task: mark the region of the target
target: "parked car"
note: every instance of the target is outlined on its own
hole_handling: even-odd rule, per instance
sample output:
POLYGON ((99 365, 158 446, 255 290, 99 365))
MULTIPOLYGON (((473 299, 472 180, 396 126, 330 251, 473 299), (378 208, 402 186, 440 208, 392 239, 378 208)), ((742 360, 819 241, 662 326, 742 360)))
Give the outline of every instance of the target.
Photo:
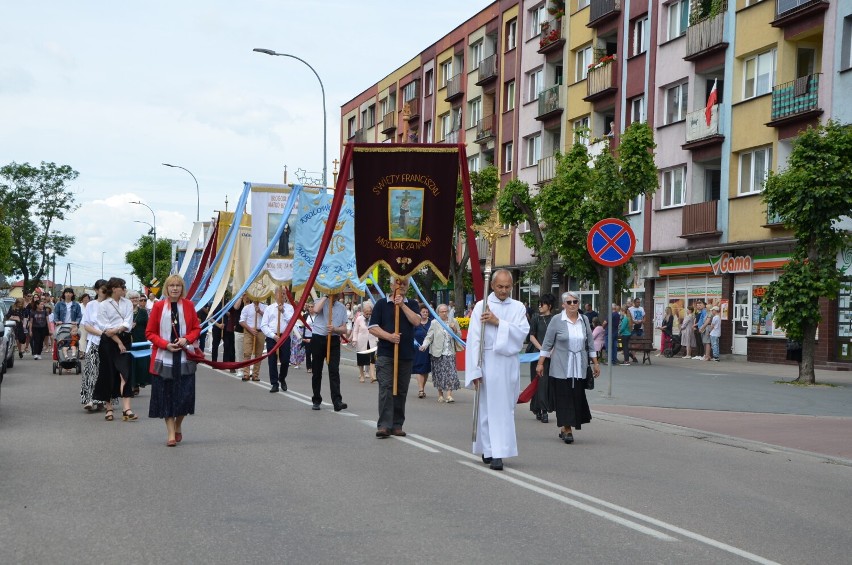
POLYGON ((14 358, 16 350, 16 342, 14 332, 16 323, 13 321, 6 322, 4 314, 0 314, 0 323, 2 323, 3 332, 0 335, 0 388, 2 384, 7 369, 12 368, 14 364, 14 358))

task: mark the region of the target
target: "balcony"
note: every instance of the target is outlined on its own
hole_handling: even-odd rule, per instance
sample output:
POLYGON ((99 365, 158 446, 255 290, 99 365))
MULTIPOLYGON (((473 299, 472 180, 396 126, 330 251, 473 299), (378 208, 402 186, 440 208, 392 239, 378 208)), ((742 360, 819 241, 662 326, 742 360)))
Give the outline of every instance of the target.
POLYGON ((722 107, 718 104, 711 107, 710 119, 708 124, 706 109, 701 109, 688 113, 686 117, 686 127, 685 144, 682 145, 682 149, 696 149, 710 145, 721 143, 724 141, 724 135, 720 130, 720 115, 722 107))
POLYGON ((540 25, 540 36, 538 54, 544 54, 560 50, 564 45, 566 41, 562 31, 562 18, 550 20, 540 25))
POLYGON ((414 98, 414 99, 404 102, 403 109, 403 118, 409 121, 417 120, 420 116, 421 100, 419 97, 414 98))
POLYGON ((818 97, 820 73, 798 78, 793 81, 777 85, 773 88, 771 106, 771 120, 766 125, 776 127, 788 124, 792 122, 811 119, 822 114, 822 110, 818 108, 819 102, 818 97))
POLYGON ((387 135, 392 134, 396 129, 396 111, 392 111, 385 114, 382 119, 381 133, 387 135))
POLYGON ((540 186, 554 179, 556 172, 556 155, 541 158, 538 162, 537 167, 537 184, 540 186))
POLYGON ((560 85, 555 85, 539 93, 538 101, 538 110, 536 120, 543 121, 554 116, 560 115, 563 111, 563 103, 561 99, 560 85))
POLYGON ((475 84, 481 86, 490 82, 496 80, 498 71, 497 62, 497 55, 495 54, 482 60, 479 65, 478 70, 478 79, 475 84))
POLYGON ((441 143, 451 144, 455 144, 459 143, 459 134, 460 130, 453 130, 446 133, 441 143))
POLYGON ((355 131, 350 141, 356 143, 362 143, 366 142, 366 133, 364 128, 362 128, 355 131))
POLYGON ((719 51, 727 49, 728 43, 723 41, 724 35, 724 31, 725 9, 722 12, 714 16, 705 18, 688 27, 686 35, 687 39, 686 54, 683 59, 689 61, 693 61, 699 59, 704 56, 719 51))
POLYGON ((830 3, 826 0, 776 0, 775 19, 771 24, 774 27, 783 28, 793 24, 801 24, 810 19, 814 19, 814 24, 821 22, 824 12, 828 10, 830 3))
POLYGON ((717 212, 718 200, 709 201, 687 205, 682 208, 682 234, 680 237, 685 239, 707 237, 715 237, 722 234, 717 228, 717 212))
POLYGON ((590 5, 590 9, 589 22, 585 25, 591 28, 596 27, 616 17, 621 12, 621 0, 591 0, 590 5))
POLYGON ((459 73, 450 79, 447 83, 445 101, 450 101, 463 95, 463 91, 464 77, 463 73, 459 73))
POLYGON ((587 96, 583 99, 586 101, 594 101, 616 92, 618 82, 615 75, 617 67, 614 60, 597 68, 593 68, 588 71, 587 80, 587 96))
POLYGON ((476 128, 476 135, 475 140, 477 143, 484 144, 494 139, 495 138, 496 128, 495 126, 496 122, 495 115, 494 114, 485 117, 478 121, 476 128))

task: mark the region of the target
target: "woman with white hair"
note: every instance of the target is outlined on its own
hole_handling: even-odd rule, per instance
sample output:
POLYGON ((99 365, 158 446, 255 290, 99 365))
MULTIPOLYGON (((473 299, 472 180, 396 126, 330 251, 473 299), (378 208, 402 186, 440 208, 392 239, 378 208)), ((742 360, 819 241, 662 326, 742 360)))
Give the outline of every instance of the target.
POLYGON ((580 429, 582 425, 591 421, 591 414, 585 391, 585 381, 588 365, 593 364, 592 375, 596 379, 600 373, 600 367, 598 361, 591 328, 587 317, 579 313, 580 298, 576 293, 568 291, 562 294, 563 313, 551 319, 541 347, 540 357, 536 368, 539 378, 543 377, 545 359, 550 358, 549 383, 551 401, 550 407, 555 409, 558 425, 560 429, 559 437, 567 444, 573 443, 573 428, 580 429))
POLYGON ((363 303, 360 311, 353 321, 351 336, 351 341, 355 345, 359 375, 359 382, 364 383, 368 375, 371 383, 376 382, 375 371, 375 364, 376 358, 374 348, 375 350, 377 340, 368 330, 369 320, 372 315, 373 307, 372 301, 368 300, 363 303))

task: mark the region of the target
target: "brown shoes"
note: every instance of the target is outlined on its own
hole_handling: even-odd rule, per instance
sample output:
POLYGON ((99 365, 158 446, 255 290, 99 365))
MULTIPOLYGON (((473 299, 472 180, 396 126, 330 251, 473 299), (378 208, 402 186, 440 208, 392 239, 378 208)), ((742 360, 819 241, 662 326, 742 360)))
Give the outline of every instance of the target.
POLYGON ((376 437, 381 439, 388 438, 390 435, 390 431, 386 428, 379 428, 376 432, 376 437))
POLYGON ((392 430, 392 435, 400 437, 404 437, 408 434, 400 428, 396 428, 392 430))

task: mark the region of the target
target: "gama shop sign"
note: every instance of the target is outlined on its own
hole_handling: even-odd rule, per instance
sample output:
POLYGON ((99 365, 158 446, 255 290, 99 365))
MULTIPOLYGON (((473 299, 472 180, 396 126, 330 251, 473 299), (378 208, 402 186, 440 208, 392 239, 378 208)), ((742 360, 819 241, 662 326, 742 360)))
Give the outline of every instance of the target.
POLYGON ((715 275, 752 272, 754 270, 752 257, 750 255, 742 256, 734 256, 727 252, 723 252, 720 256, 710 257, 710 262, 713 274, 715 275))

